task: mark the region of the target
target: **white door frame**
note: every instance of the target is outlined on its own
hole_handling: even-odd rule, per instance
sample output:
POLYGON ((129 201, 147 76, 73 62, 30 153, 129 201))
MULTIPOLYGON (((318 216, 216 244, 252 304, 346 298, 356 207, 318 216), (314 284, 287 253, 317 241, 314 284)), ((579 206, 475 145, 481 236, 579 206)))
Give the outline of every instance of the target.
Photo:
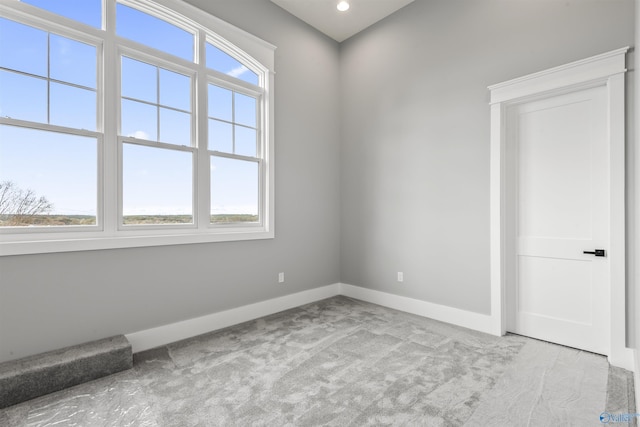
POLYGON ((506 135, 506 113, 509 106, 534 99, 591 87, 606 86, 608 103, 608 124, 610 184, 610 246, 607 251, 610 255, 610 299, 608 303, 610 310, 610 340, 608 356, 610 364, 633 371, 633 352, 626 347, 625 250, 625 80, 625 63, 628 46, 610 52, 505 82, 490 86, 491 96, 490 189, 490 228, 491 330, 496 335, 504 335, 506 331, 506 257, 515 247, 506 239, 507 205, 505 186, 507 160, 505 155, 506 135))

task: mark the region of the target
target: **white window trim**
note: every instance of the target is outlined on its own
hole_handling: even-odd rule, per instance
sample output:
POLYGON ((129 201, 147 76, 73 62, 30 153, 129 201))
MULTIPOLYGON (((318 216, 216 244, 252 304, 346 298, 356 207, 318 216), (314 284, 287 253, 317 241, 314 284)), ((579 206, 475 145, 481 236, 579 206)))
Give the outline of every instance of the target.
MULTIPOLYGON (((119 197, 118 151, 121 145, 116 134, 117 130, 113 125, 107 127, 102 124, 119 122, 118 112, 119 94, 104 90, 105 87, 119 87, 116 69, 119 59, 119 50, 108 46, 117 46, 113 25, 107 32, 61 17, 52 20, 50 13, 15 0, 0 2, 0 14, 4 17, 25 21, 38 27, 84 39, 104 40, 104 66, 98 68, 98 81, 102 86, 104 112, 98 119, 98 212, 103 222, 96 226, 48 229, 35 228, 0 233, 0 256, 156 246, 265 239, 275 238, 274 225, 274 98, 274 55, 276 47, 191 5, 175 0, 126 0, 121 3, 138 6, 155 4, 165 9, 161 16, 170 16, 181 26, 190 23, 208 30, 207 37, 200 37, 201 50, 207 40, 246 64, 261 77, 262 92, 258 95, 265 98, 258 125, 264 135, 262 157, 259 161, 260 175, 260 192, 261 224, 213 225, 203 219, 203 214, 209 215, 209 196, 203 186, 194 185, 194 195, 199 201, 199 223, 188 227, 150 227, 121 230, 118 225, 119 197)), ((196 94, 200 93, 217 73, 206 69, 206 64, 199 64, 200 77, 196 94)), ((195 156, 196 182, 202 180, 203 160, 214 152, 204 149, 203 155, 195 156)), ((112 23, 115 16, 115 3, 106 2, 103 19, 112 23)), ((206 111, 206 96, 196 96, 197 111, 206 111)), ((238 92, 255 93, 255 88, 238 81, 238 92)), ((196 132, 200 135, 206 132, 207 120, 200 120, 196 132)), ((0 123, 20 124, 16 121, 0 119, 0 123)), ((53 129, 51 125, 36 126, 48 130, 53 129)), ((73 130, 77 135, 82 131, 73 130)))

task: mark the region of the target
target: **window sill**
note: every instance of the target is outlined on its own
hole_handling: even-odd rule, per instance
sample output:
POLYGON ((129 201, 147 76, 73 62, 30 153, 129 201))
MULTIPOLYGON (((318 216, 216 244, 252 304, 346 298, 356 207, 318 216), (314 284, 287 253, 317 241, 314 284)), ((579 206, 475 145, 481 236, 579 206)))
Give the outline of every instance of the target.
POLYGON ((263 228, 225 228, 227 229, 206 233, 200 232, 173 234, 136 235, 131 234, 114 236, 74 236, 50 235, 40 240, 16 240, 8 241, 7 236, 0 236, 0 256, 8 256, 33 254, 115 249, 192 244, 252 240, 271 239, 275 237, 274 232, 263 228))

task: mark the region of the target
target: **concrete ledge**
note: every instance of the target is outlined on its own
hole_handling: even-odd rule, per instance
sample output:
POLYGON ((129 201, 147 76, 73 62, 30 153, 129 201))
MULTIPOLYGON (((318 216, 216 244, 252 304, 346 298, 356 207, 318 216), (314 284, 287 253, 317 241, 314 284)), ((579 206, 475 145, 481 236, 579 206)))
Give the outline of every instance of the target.
POLYGON ((133 360, 131 345, 123 335, 104 339, 7 362, 0 363, 0 409, 53 392, 132 368, 133 360))

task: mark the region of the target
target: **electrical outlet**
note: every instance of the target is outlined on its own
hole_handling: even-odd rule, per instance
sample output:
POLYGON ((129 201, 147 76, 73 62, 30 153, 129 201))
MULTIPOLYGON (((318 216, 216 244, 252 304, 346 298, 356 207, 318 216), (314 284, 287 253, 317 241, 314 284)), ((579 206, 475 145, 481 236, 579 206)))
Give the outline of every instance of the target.
POLYGON ((399 282, 403 282, 404 279, 403 272, 398 272, 397 275, 397 281, 399 282))
POLYGON ((284 272, 280 272, 278 276, 278 282, 280 283, 284 283, 285 281, 285 279, 284 272))

